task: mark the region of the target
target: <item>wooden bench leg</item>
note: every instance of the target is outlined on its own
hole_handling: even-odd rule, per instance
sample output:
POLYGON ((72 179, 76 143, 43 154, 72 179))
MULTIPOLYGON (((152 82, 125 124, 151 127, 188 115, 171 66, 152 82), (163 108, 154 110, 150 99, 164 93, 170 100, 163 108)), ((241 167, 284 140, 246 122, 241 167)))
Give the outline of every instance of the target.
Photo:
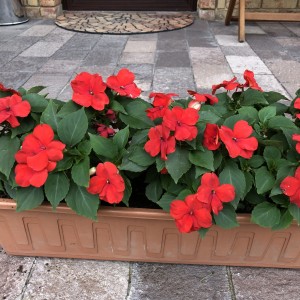
POLYGON ((244 42, 245 40, 245 0, 240 0, 239 5, 239 23, 238 36, 239 42, 244 42))
POLYGON ((226 26, 230 25, 230 20, 231 22, 233 12, 236 2, 236 0, 231 0, 229 4, 225 20, 225 24, 226 26))

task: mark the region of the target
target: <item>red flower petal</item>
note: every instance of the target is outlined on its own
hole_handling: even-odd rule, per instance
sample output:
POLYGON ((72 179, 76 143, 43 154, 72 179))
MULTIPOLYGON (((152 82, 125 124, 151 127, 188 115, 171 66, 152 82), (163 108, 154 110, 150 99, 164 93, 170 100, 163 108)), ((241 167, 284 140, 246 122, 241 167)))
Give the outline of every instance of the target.
POLYGON ((209 187, 213 189, 216 189, 220 184, 218 176, 214 173, 206 173, 202 176, 201 181, 201 185, 204 185, 209 187))
POLYGON ((46 151, 42 151, 37 154, 33 156, 27 157, 27 163, 30 168, 35 171, 41 171, 47 168, 49 160, 48 159, 47 153, 46 151))
POLYGON ((53 130, 50 125, 46 124, 41 124, 39 125, 38 125, 34 128, 33 133, 34 137, 35 137, 41 142, 43 146, 47 146, 53 139, 54 138, 54 134, 53 130))
POLYGON ((233 185, 229 184, 223 184, 221 185, 215 189, 216 196, 223 202, 229 202, 234 200, 235 196, 235 190, 233 185))
POLYGON ((242 138, 246 138, 250 136, 252 134, 253 130, 253 128, 249 125, 247 121, 241 120, 238 120, 234 126, 233 131, 234 137, 238 139, 242 138))
POLYGON ((294 177, 290 176, 288 176, 281 182, 280 187, 285 195, 290 196, 294 195, 296 193, 300 186, 300 180, 294 177))

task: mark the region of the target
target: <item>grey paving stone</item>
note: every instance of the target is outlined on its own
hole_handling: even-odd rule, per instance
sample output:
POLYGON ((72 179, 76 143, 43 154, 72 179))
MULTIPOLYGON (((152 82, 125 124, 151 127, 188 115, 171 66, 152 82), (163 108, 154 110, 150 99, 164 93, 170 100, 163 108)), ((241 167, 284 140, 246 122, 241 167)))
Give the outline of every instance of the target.
POLYGON ((6 68, 11 72, 35 72, 39 70, 48 60, 48 58, 44 58, 38 57, 33 58, 17 56, 12 60, 5 65, 5 69, 6 68))
POLYGON ((49 59, 47 63, 46 63, 40 68, 39 73, 53 73, 58 74, 56 73, 68 74, 74 72, 75 69, 80 65, 81 61, 75 60, 59 60, 49 59))
POLYGON ((186 51, 188 47, 187 46, 187 42, 184 40, 177 41, 175 40, 159 40, 157 43, 157 50, 160 51, 170 52, 175 51, 186 51))
POLYGON ((29 57, 49 57, 53 55, 62 45, 62 43, 54 42, 47 42, 39 41, 30 47, 20 54, 20 56, 29 57))
POLYGON ((296 35, 299 37, 300 37, 300 28, 298 23, 292 22, 294 23, 284 23, 284 26, 294 33, 296 35))
POLYGON ((165 32, 159 32, 158 35, 158 40, 175 40, 179 41, 180 40, 184 40, 185 38, 185 32, 187 32, 183 29, 179 29, 181 30, 177 30, 165 32))
POLYGON ((34 25, 28 29, 21 34, 23 36, 44 36, 51 32, 51 31, 55 29, 56 26, 54 25, 34 25))
POLYGON ((282 23, 278 22, 258 22, 259 26, 270 36, 272 37, 283 36, 295 36, 295 34, 291 31, 286 28, 282 23))
POLYGON ((22 33, 21 36, 38 36, 40 37, 45 36, 57 27, 54 25, 48 25, 42 24, 44 25, 34 25, 22 33))
POLYGON ((193 37, 187 36, 187 42, 190 48, 191 47, 204 47, 211 48, 218 47, 218 45, 214 37, 202 37, 200 34, 199 36, 195 38, 193 37))
POLYGON ((111 48, 124 48, 124 46, 126 43, 128 39, 128 36, 126 35, 103 35, 98 41, 96 45, 95 44, 95 49, 99 49, 106 48, 106 49, 111 48))
POLYGON ((17 37, 12 40, 8 41, 5 43, 1 43, 0 46, 0 51, 9 51, 19 53, 30 47, 32 45, 36 43, 39 39, 38 37, 17 37))
POLYGON ((104 81, 105 80, 106 80, 108 76, 113 75, 116 68, 116 65, 94 65, 90 66, 82 65, 77 68, 75 74, 70 78, 73 78, 78 74, 82 72, 88 72, 92 74, 94 74, 96 73, 101 75, 104 81))
POLYGON ((43 41, 48 42, 62 43, 63 44, 67 42, 71 37, 75 35, 75 32, 65 30, 57 27, 57 28, 52 31, 47 35, 43 38, 43 41))
POLYGON ((292 98, 296 97, 295 92, 296 94, 296 91, 300 89, 300 84, 298 83, 299 84, 289 83, 282 83, 283 86, 287 91, 292 98))
POLYGON ((133 34, 128 36, 128 40, 133 41, 146 41, 151 40, 156 41, 158 38, 158 34, 156 33, 148 33, 146 34, 133 34))
POLYGON ((73 50, 92 50, 95 45, 101 37, 100 35, 94 36, 96 35, 86 34, 77 33, 71 37, 62 47, 61 50, 65 50, 68 51, 72 49, 73 50))
POLYGON ((215 37, 219 45, 224 46, 235 47, 239 48, 237 47, 245 48, 249 47, 247 43, 247 42, 242 43, 238 42, 237 37, 236 35, 215 35, 215 37))
POLYGON ((195 79, 197 89, 207 89, 211 90, 212 85, 221 83, 224 80, 229 80, 233 78, 233 74, 231 70, 228 65, 223 65, 204 63, 194 63, 193 66, 194 77, 195 79))
POLYGON ((56 51, 54 55, 51 56, 52 59, 65 60, 83 60, 88 56, 89 52, 89 50, 86 50, 74 47, 75 48, 67 49, 66 47, 62 47, 64 48, 61 48, 57 51, 56 51))
POLYGON ((247 268, 233 267, 231 269, 232 275, 232 279, 235 289, 236 299, 259 300, 295 300, 299 299, 300 270, 299 270, 255 268, 247 268))
POLYGON ((153 82, 153 91, 157 92, 170 93, 176 93, 180 95, 180 97, 187 97, 187 91, 188 89, 192 90, 195 89, 195 85, 193 75, 191 68, 163 68, 159 69, 155 69, 154 77, 153 82))
POLYGON ((153 52, 136 53, 130 52, 123 52, 119 63, 124 64, 146 64, 144 63, 154 64, 155 58, 155 53, 153 52))
POLYGON ((1 72, 0 70, 0 82, 2 82, 5 86, 14 88, 15 89, 19 88, 21 86, 32 76, 32 72, 13 72, 7 71, 1 72))
POLYGON ((17 56, 17 53, 8 51, 1 51, 0 54, 0 65, 3 66, 10 61, 15 57, 17 56))
POLYGON ((106 65, 117 64, 121 55, 122 51, 121 49, 116 49, 115 48, 111 49, 95 50, 89 53, 84 60, 84 65, 106 65))
POLYGON ((1 248, 0 253, 0 299, 13 300, 21 299, 20 298, 27 279, 29 275, 35 259, 34 258, 24 257, 8 256, 1 248))
POLYGON ((208 27, 203 28, 203 27, 196 30, 186 30, 186 38, 189 39, 195 39, 200 37, 204 37, 209 38, 207 37, 212 37, 212 34, 208 27))
POLYGON ((222 64, 226 66, 227 62, 224 55, 219 47, 215 48, 199 47, 191 47, 190 49, 190 53, 191 61, 192 65, 196 63, 205 63, 210 64, 208 63, 215 64, 222 64))
POLYGON ((246 57, 233 55, 229 55, 231 56, 226 56, 226 58, 230 66, 230 67, 234 73, 239 73, 243 74, 246 69, 251 70, 252 70, 257 74, 271 74, 271 72, 261 59, 257 56, 250 56, 246 57))
POLYGON ((134 41, 131 40, 127 41, 124 51, 125 52, 138 52, 142 53, 147 52, 154 52, 156 49, 156 40, 152 41, 153 40, 147 41, 134 41))
POLYGON ((36 264, 24 293, 24 299, 44 300, 45 299, 55 299, 74 300, 72 299, 84 300, 88 299, 93 300, 118 300, 125 299, 128 285, 129 263, 123 262, 105 262, 97 261, 57 259, 42 259, 38 258, 36 264))
POLYGON ((232 23, 228 26, 225 26, 223 21, 209 21, 208 23, 211 30, 213 34, 218 35, 236 35, 238 31, 238 26, 236 22, 230 22, 232 23))
POLYGON ((176 52, 158 52, 157 55, 156 68, 166 68, 164 67, 173 68, 186 68, 190 67, 191 63, 189 57, 189 53, 186 51, 178 51, 176 52))
POLYGON ((210 31, 210 27, 208 23, 209 22, 205 20, 201 20, 196 16, 195 16, 193 24, 192 24, 189 26, 184 28, 185 31, 206 31, 204 30, 210 31))
POLYGON ((231 296, 227 279, 225 267, 205 266, 183 265, 168 265, 156 264, 134 263, 132 267, 131 280, 131 285, 128 300, 155 300, 153 299, 165 300, 210 299, 230 300, 231 296))
POLYGON ((24 85, 25 88, 30 88, 34 86, 39 86, 39 85, 48 87, 44 90, 44 91, 49 94, 48 97, 53 98, 57 97, 57 96, 63 88, 69 81, 70 77, 69 75, 61 74, 43 74, 36 73, 28 79, 24 85))
POLYGON ((252 34, 252 35, 247 36, 247 42, 254 51, 258 50, 273 51, 282 51, 283 49, 281 45, 277 43, 275 39, 269 36, 260 35, 256 34, 252 34))
POLYGON ((0 26, 0 35, 1 41, 2 43, 6 41, 12 40, 13 39, 24 31, 23 29, 17 29, 14 27, 0 26))
POLYGON ((251 48, 250 46, 246 47, 242 47, 228 46, 221 46, 221 49, 224 55, 230 55, 247 56, 255 56, 256 54, 251 48))
POLYGON ((277 58, 283 60, 289 60, 291 59, 291 55, 288 53, 287 49, 282 48, 282 49, 278 51, 268 50, 270 51, 264 50, 260 50, 254 49, 255 52, 257 56, 258 56, 263 60, 265 60, 277 58))

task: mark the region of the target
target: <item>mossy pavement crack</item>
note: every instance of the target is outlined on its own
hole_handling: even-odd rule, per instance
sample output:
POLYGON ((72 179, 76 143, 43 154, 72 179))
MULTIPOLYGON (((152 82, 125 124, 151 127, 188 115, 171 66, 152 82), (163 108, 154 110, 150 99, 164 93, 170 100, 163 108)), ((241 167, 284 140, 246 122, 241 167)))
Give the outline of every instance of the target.
POLYGON ((33 270, 36 264, 37 259, 35 257, 34 259, 30 269, 24 285, 21 292, 20 296, 20 300, 23 300, 24 298, 25 293, 30 280, 32 276, 33 270))
POLYGON ((231 270, 229 266, 227 266, 226 269, 226 273, 228 281, 230 291, 231 295, 231 300, 236 300, 236 297, 234 285, 233 283, 231 270))
POLYGON ((129 298, 131 287, 132 271, 132 263, 129 263, 128 279, 128 281, 127 292, 125 300, 129 300, 129 298))

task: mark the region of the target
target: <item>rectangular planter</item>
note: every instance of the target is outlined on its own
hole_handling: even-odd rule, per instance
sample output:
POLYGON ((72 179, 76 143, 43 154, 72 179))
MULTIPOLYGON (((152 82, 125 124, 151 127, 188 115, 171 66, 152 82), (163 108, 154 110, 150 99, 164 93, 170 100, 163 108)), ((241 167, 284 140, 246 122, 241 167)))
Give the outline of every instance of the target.
POLYGON ((99 212, 98 223, 77 215, 66 206, 59 206, 55 212, 50 206, 45 205, 33 210, 19 213, 15 212, 16 205, 14 201, 7 199, 0 199, 0 243, 8 254, 28 256, 38 256, 108 260, 195 264, 245 266, 289 268, 300 268, 300 230, 295 222, 289 229, 278 231, 272 231, 250 223, 250 215, 242 215, 238 216, 239 227, 227 230, 214 226, 209 231, 204 239, 200 238, 198 233, 183 234, 179 233, 172 218, 166 213, 160 210, 129 208, 114 208, 102 207, 99 212))

